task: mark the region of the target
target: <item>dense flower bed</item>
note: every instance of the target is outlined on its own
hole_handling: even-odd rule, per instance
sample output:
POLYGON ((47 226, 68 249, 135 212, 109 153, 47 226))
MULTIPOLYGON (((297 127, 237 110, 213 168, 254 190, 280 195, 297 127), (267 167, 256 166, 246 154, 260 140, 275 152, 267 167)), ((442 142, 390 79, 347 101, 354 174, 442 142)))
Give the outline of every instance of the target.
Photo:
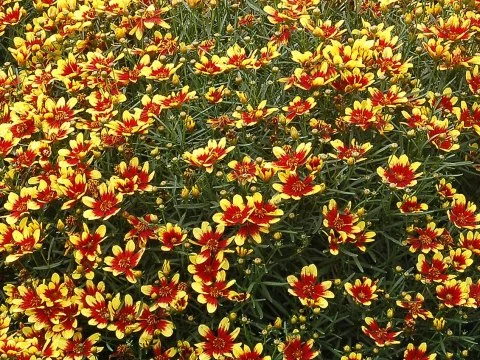
POLYGON ((480 232, 479 191, 480 81, 480 2, 476 0, 411 1, 407 0, 354 1, 284 0, 278 2, 242 0, 0 0, 0 359, 51 359, 224 359, 253 360, 478 359, 480 355, 480 232))

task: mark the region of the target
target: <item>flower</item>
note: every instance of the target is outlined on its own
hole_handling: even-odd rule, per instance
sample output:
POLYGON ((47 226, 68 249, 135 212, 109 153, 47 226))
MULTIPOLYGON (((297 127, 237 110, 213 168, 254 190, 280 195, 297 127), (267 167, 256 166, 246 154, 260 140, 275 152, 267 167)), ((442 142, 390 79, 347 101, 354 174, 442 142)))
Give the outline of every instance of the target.
POLYGON ((408 310, 407 316, 415 319, 419 317, 424 320, 428 318, 434 318, 431 312, 423 308, 423 304, 425 299, 423 295, 418 292, 413 300, 411 294, 406 294, 403 300, 397 300, 396 302, 397 306, 401 307, 408 310))
POLYGON ((443 256, 440 252, 436 252, 430 262, 427 261, 424 254, 419 254, 416 266, 418 271, 423 275, 422 282, 426 283, 435 282, 443 282, 455 276, 447 274, 448 266, 443 256))
POLYGON ((314 339, 310 339, 304 342, 302 342, 300 335, 298 335, 289 338, 278 346, 279 351, 283 354, 283 360, 310 360, 316 358, 320 352, 313 350, 314 339))
POLYGON ((428 205, 424 203, 419 203, 417 197, 412 195, 404 194, 401 202, 397 202, 397 206, 402 214, 420 213, 420 212, 428 210, 428 205))
POLYGON ((299 167, 305 164, 310 158, 309 154, 311 151, 312 143, 300 143, 294 151, 290 146, 278 147, 273 147, 273 152, 277 160, 273 162, 274 167, 281 170, 286 170, 294 172, 299 167))
POLYGON ((377 167, 377 172, 384 182, 396 189, 402 189, 413 186, 417 184, 417 178, 423 174, 421 173, 414 173, 422 163, 418 162, 410 163, 407 155, 403 154, 398 159, 395 155, 391 155, 388 160, 388 168, 377 167))
POLYGON ((239 343, 234 343, 234 341, 240 332, 240 328, 237 328, 231 332, 229 332, 230 320, 226 317, 220 321, 216 335, 208 326, 201 324, 198 329, 199 334, 206 340, 200 343, 195 344, 200 353, 198 359, 201 360, 208 360, 212 358, 217 359, 221 357, 232 357, 233 347, 239 343))
POLYGON ((424 342, 425 343, 421 343, 418 347, 415 347, 415 345, 411 343, 408 344, 406 350, 404 351, 403 360, 433 360, 436 358, 436 354, 427 355, 427 344, 424 342))
POLYGON ((359 304, 365 305, 367 306, 371 305, 372 300, 377 300, 378 296, 375 292, 378 290, 376 285, 377 281, 373 282, 370 278, 364 277, 362 280, 356 279, 354 284, 348 282, 344 284, 345 289, 350 296, 352 296, 353 300, 359 304))
POLYGON ((366 317, 365 320, 367 326, 362 326, 362 331, 374 341, 377 346, 382 347, 397 344, 401 342, 395 339, 401 332, 401 331, 398 332, 392 331, 391 322, 387 323, 386 328, 381 328, 378 323, 377 320, 371 317, 366 317))
POLYGON ((361 232, 361 228, 355 224, 358 220, 358 216, 354 214, 350 213, 351 204, 349 204, 344 208, 342 212, 339 212, 338 206, 335 200, 331 199, 328 204, 328 207, 326 206, 323 207, 322 213, 324 217, 323 221, 323 225, 327 228, 332 229, 339 234, 342 241, 344 241, 348 238, 355 238, 355 234, 361 232))
POLYGON ((447 212, 449 220, 458 228, 463 228, 471 230, 480 228, 480 214, 475 214, 477 207, 473 202, 469 201, 467 203, 466 197, 462 194, 454 194, 453 197, 452 206, 447 212))
POLYGON ((98 332, 91 335, 86 339, 83 340, 82 332, 76 332, 72 338, 60 343, 62 351, 63 351, 65 360, 79 360, 84 359, 93 360, 97 359, 97 354, 103 350, 103 347, 95 346, 96 343, 100 340, 101 336, 98 332))
POLYGON ((224 158, 227 154, 235 148, 235 146, 226 147, 226 138, 224 137, 217 142, 216 140, 210 139, 206 147, 202 148, 195 149, 192 153, 186 151, 183 155, 183 158, 190 164, 197 167, 204 168, 208 173, 212 173, 215 163, 219 161, 224 158))
POLYGON ((299 298, 299 299, 303 306, 325 308, 329 305, 326 299, 334 298, 334 293, 328 290, 332 286, 332 281, 326 281, 319 283, 317 281, 317 270, 316 265, 312 264, 302 268, 301 273, 300 280, 292 274, 287 277, 287 281, 291 288, 287 291, 291 294, 299 298))
POLYGON ((112 250, 114 257, 105 257, 105 264, 108 266, 103 268, 106 271, 112 272, 115 277, 121 274, 125 275, 127 280, 132 283, 136 283, 138 273, 132 269, 137 266, 145 250, 144 248, 140 249, 135 253, 135 244, 133 240, 129 240, 126 245, 125 250, 122 250, 121 246, 115 245, 113 246, 112 250))
POLYGON ((287 171, 278 173, 278 176, 281 183, 276 183, 272 185, 273 189, 278 192, 277 197, 281 199, 289 199, 300 200, 302 197, 315 194, 321 192, 325 189, 325 184, 313 184, 315 177, 312 173, 303 179, 296 173, 287 171))
POLYGON ((336 150, 336 154, 330 154, 331 157, 346 161, 349 164, 354 164, 366 160, 366 158, 362 156, 367 152, 372 149, 373 146, 368 142, 363 144, 358 144, 356 140, 352 139, 349 146, 344 144, 341 140, 338 139, 330 141, 330 145, 336 150))
POLYGON ((162 245, 161 248, 164 251, 172 251, 176 247, 182 244, 186 238, 188 234, 184 233, 180 226, 171 224, 172 223, 168 223, 164 226, 162 226, 157 229, 158 238, 162 245))
POLYGON ((453 279, 445 281, 443 285, 438 285, 436 288, 437 297, 445 306, 449 308, 462 305, 466 303, 469 296, 469 291, 467 283, 453 279))
POLYGON ((101 219, 106 220, 117 214, 121 209, 119 206, 123 200, 123 193, 115 193, 115 185, 113 182, 109 182, 108 185, 105 183, 100 184, 98 188, 99 193, 97 199, 87 196, 83 196, 82 199, 83 204, 90 208, 90 209, 84 211, 83 215, 86 219, 90 220, 101 219))
POLYGON ((227 181, 232 181, 237 180, 240 184, 244 185, 248 183, 252 183, 256 182, 256 165, 249 156, 244 156, 241 162, 233 160, 228 163, 228 167, 233 170, 227 175, 227 181))
POLYGON ((132 296, 128 294, 124 296, 123 302, 120 298, 120 293, 115 296, 108 305, 113 314, 113 318, 107 329, 111 331, 115 331, 115 334, 118 339, 123 339, 127 335, 140 330, 137 320, 137 314, 139 313, 140 305, 140 301, 137 301, 134 305, 132 296))
POLYGON ((230 287, 234 285, 236 281, 232 280, 226 281, 226 275, 225 271, 221 270, 217 274, 215 278, 215 282, 209 284, 205 284, 201 281, 192 283, 192 289, 198 293, 197 301, 202 304, 206 304, 208 313, 213 313, 217 310, 218 304, 218 298, 226 298, 231 300, 238 294, 234 291, 229 289, 230 287))
POLYGON ((443 233, 444 228, 436 228, 436 224, 433 222, 429 222, 425 228, 415 228, 414 230, 416 234, 414 236, 413 234, 408 237, 406 241, 406 244, 410 245, 409 251, 413 253, 420 250, 424 253, 428 253, 432 250, 442 250, 444 247, 442 243, 439 240, 440 235, 443 233))
POLYGON ((253 349, 252 349, 247 345, 243 345, 243 349, 241 345, 237 344, 234 346, 233 351, 234 358, 237 360, 271 360, 271 356, 262 356, 261 354, 263 351, 263 346, 261 343, 257 343, 253 349))

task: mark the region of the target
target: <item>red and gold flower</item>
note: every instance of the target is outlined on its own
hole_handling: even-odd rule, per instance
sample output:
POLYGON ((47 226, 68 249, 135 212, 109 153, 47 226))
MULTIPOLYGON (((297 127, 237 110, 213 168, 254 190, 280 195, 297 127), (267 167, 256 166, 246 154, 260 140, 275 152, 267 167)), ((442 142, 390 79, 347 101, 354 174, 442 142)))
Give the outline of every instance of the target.
POLYGON ((195 344, 199 352, 198 359, 201 360, 218 359, 222 357, 232 357, 234 346, 238 344, 234 342, 240 332, 240 328, 237 328, 231 332, 229 332, 230 320, 225 317, 220 321, 216 335, 208 326, 201 324, 198 329, 199 334, 203 337, 205 341, 200 343, 195 344))
POLYGON ((453 194, 453 199, 451 207, 447 212, 449 220, 458 228, 463 228, 471 230, 480 228, 480 214, 475 214, 477 207, 473 202, 469 201, 467 202, 465 195, 461 194, 453 194))
POLYGON ((312 264, 302 268, 300 279, 293 275, 287 276, 287 281, 290 286, 289 293, 299 298, 300 302, 305 306, 312 307, 326 308, 329 302, 325 299, 330 299, 334 298, 334 293, 328 290, 332 286, 332 281, 317 282, 317 270, 316 265, 312 264))
POLYGON ((289 199, 300 200, 302 197, 315 194, 321 192, 325 189, 325 184, 313 184, 315 177, 312 173, 303 179, 296 173, 287 171, 278 173, 278 176, 281 183, 275 183, 272 187, 278 192, 277 197, 281 199, 289 199))
POLYGON ((145 249, 140 249, 135 253, 135 244, 133 240, 129 240, 126 245, 124 251, 120 246, 116 245, 113 246, 112 250, 114 257, 105 257, 105 264, 108 266, 103 268, 106 271, 112 272, 115 277, 121 274, 125 275, 127 280, 132 283, 136 283, 137 281, 138 272, 133 269, 138 265, 145 249))
POLYGON ((467 283, 452 279, 444 282, 444 284, 438 285, 436 288, 437 297, 442 303, 444 305, 449 308, 462 305, 466 303, 469 296, 469 291, 467 283))
POLYGON ((278 346, 278 350, 283 354, 283 360, 312 360, 318 356, 319 352, 314 350, 313 349, 314 340, 310 339, 304 342, 301 339, 300 334, 289 338, 278 346))
POLYGON ((407 346, 406 350, 404 351, 403 360, 432 360, 436 359, 436 354, 432 354, 428 355, 427 352, 427 345, 424 341, 424 343, 421 343, 417 348, 414 344, 410 343, 407 346))
POLYGON ((278 147, 273 147, 273 152, 277 160, 273 162, 274 167, 277 169, 290 171, 294 172, 299 167, 305 164, 310 158, 309 154, 311 151, 311 143, 300 143, 294 151, 290 146, 278 147))
POLYGON ((382 347, 397 344, 401 342, 395 339, 401 332, 392 331, 392 327, 390 321, 385 328, 381 328, 378 323, 377 320, 371 317, 366 317, 365 320, 367 326, 362 326, 362 331, 374 341, 377 346, 382 347))
POLYGON ((352 296, 353 300, 359 304, 368 306, 371 305, 372 301, 377 299, 379 297, 376 293, 377 289, 376 285, 377 281, 372 281, 370 278, 364 277, 362 280, 356 279, 354 284, 348 282, 344 284, 345 289, 350 296, 352 296))
POLYGON ((106 220, 117 214, 121 209, 119 205, 123 202, 123 193, 115 193, 115 184, 111 182, 107 184, 105 183, 100 184, 98 188, 98 197, 94 199, 94 198, 87 196, 83 196, 82 200, 83 204, 90 208, 90 209, 84 211, 83 215, 86 219, 90 220, 101 219, 106 220))
POLYGON ((383 168, 381 167, 377 168, 377 172, 384 182, 389 184, 393 188, 398 189, 402 189, 413 186, 417 184, 417 180, 415 180, 423 174, 414 172, 420 167, 421 163, 419 162, 410 163, 407 155, 403 154, 398 159, 395 155, 391 155, 388 160, 388 168, 383 168))

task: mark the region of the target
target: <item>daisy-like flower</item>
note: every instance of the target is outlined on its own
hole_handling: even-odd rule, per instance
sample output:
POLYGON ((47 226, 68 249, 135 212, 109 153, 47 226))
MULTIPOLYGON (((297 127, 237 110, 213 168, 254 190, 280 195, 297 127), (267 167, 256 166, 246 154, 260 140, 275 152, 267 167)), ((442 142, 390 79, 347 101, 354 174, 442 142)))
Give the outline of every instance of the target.
POLYGON ((425 203, 419 203, 417 197, 412 195, 404 194, 402 200, 396 204, 401 213, 404 214, 419 213, 428 210, 428 205, 425 203))
POLYGON ((83 339, 82 332, 76 332, 71 339, 69 339, 64 342, 60 342, 60 347, 63 352, 65 360, 75 360, 84 359, 93 360, 97 359, 97 354, 103 350, 103 347, 95 346, 96 343, 100 340, 101 336, 98 332, 91 335, 86 339, 83 339))
POLYGON ((324 191, 325 187, 325 183, 319 184, 313 184, 315 177, 312 173, 303 179, 296 173, 287 171, 278 173, 278 176, 281 182, 282 183, 275 183, 272 187, 280 194, 276 195, 281 199, 289 199, 300 200, 302 197, 315 194, 324 191))
POLYGON ((131 295, 127 294, 123 300, 123 302, 120 298, 120 294, 117 294, 111 301, 109 304, 109 308, 113 311, 113 317, 112 322, 108 325, 107 329, 115 332, 116 337, 119 339, 122 339, 126 336, 124 335, 141 330, 138 326, 137 318, 140 308, 140 300, 134 303, 131 295))
POLYGON ((462 248, 470 250, 477 255, 480 255, 480 233, 476 231, 474 232, 470 231, 469 230, 465 236, 463 233, 460 233, 460 238, 459 243, 462 248))
POLYGON ((443 232, 444 228, 436 228, 436 224, 433 222, 429 222, 425 228, 415 228, 415 234, 410 235, 405 242, 410 246, 409 251, 413 253, 420 250, 424 253, 428 253, 433 250, 441 250, 444 248, 443 244, 439 241, 439 237, 443 232))
POLYGON ((318 356, 319 352, 314 350, 313 349, 314 340, 310 339, 304 342, 301 339, 300 334, 289 338, 278 346, 278 350, 283 354, 283 360, 312 360, 318 356))
POLYGON ((287 291, 291 294, 299 298, 299 299, 303 306, 325 308, 329 305, 326 299, 330 299, 334 298, 334 293, 328 290, 332 286, 332 281, 317 282, 317 270, 316 265, 312 264, 302 268, 300 279, 293 275, 287 276, 287 281, 291 288, 287 291))
POLYGON ((170 337, 173 333, 174 328, 174 324, 168 319, 169 315, 165 309, 159 308, 154 309, 150 308, 147 304, 143 304, 140 315, 137 316, 138 322, 138 326, 137 331, 143 331, 139 339, 139 344, 143 347, 147 347, 155 336, 161 335, 165 337, 170 337))
POLYGON ((303 165, 307 162, 310 157, 309 154, 311 151, 311 145, 310 141, 309 143, 300 143, 294 151, 290 146, 278 147, 273 147, 273 152, 277 160, 272 163, 277 169, 291 171, 295 171, 299 167, 303 165))
POLYGON ((240 343, 233 343, 240 332, 240 328, 237 328, 231 332, 229 332, 230 320, 225 317, 220 321, 216 335, 208 326, 201 324, 198 329, 199 334, 203 337, 205 341, 200 343, 195 344, 199 351, 198 360, 208 360, 212 358, 217 359, 221 357, 233 357, 233 347, 240 343))
MULTIPOLYGON (((236 123, 236 127, 240 128, 253 126, 279 110, 276 108, 265 108, 268 101, 262 100, 255 109, 251 104, 247 104, 247 109, 244 111, 234 111, 232 114, 233 117, 237 119, 236 123)), ((247 99, 244 101, 248 101, 247 99)))
POLYGON ((469 201, 467 202, 465 195, 461 194, 455 194, 453 197, 452 206, 447 212, 449 220, 458 228, 463 228, 471 230, 480 228, 480 214, 475 214, 477 207, 473 202, 469 201))
POLYGON ((233 170, 227 175, 227 181, 232 181, 237 180, 240 184, 244 185, 248 183, 252 183, 256 182, 256 163, 248 156, 244 156, 242 161, 238 161, 234 160, 228 163, 228 167, 233 170))
POLYGON ((451 279, 436 287, 437 298, 441 301, 443 305, 450 308, 456 306, 464 305, 469 297, 469 291, 467 283, 451 279))
POLYGON ((472 254, 472 251, 459 248, 455 249, 451 249, 448 257, 449 261, 454 269, 458 272, 464 272, 466 268, 472 265, 473 263, 473 259, 471 258, 472 254))
POLYGON ((252 349, 247 345, 243 345, 243 349, 241 345, 237 344, 234 346, 233 351, 234 358, 237 360, 271 360, 271 356, 262 356, 263 349, 263 345, 261 343, 257 343, 253 349, 252 349))
POLYGON ((392 327, 390 321, 385 328, 381 328, 378 323, 376 319, 370 317, 366 317, 365 320, 367 326, 362 326, 362 331, 374 341, 377 346, 382 347, 397 344, 401 342, 395 339, 401 332, 401 331, 398 332, 392 331, 392 327))
POLYGON ((422 163, 418 162, 410 163, 407 155, 403 154, 398 159, 395 155, 391 155, 388 160, 388 168, 377 167, 377 172, 384 182, 389 184, 393 188, 398 189, 402 189, 413 186, 417 184, 417 180, 415 180, 423 174, 421 173, 414 173, 422 163))
POLYGON ((475 308, 479 308, 480 306, 480 278, 475 284, 470 277, 467 277, 466 281, 465 282, 467 285, 469 289, 468 299, 465 305, 465 306, 475 308))
POLYGON ((453 199, 453 197, 456 193, 457 192, 455 188, 453 188, 452 184, 446 182, 446 179, 441 179, 439 183, 436 186, 437 193, 443 198, 448 199, 453 199))
POLYGON ((432 360, 436 359, 436 354, 432 354, 428 355, 427 352, 427 345, 424 341, 424 343, 421 343, 417 348, 414 344, 410 343, 407 346, 406 350, 404 351, 403 360, 432 360))
POLYGON ((183 155, 183 157, 190 165, 198 167, 203 168, 209 173, 212 173, 215 164, 222 159, 231 151, 236 147, 234 146, 226 147, 226 138, 224 137, 217 142, 216 140, 212 139, 209 140, 207 146, 203 148, 194 149, 192 153, 186 151, 183 155))
POLYGON ((211 284, 205 284, 202 282, 195 282, 191 285, 194 291, 198 293, 197 301, 202 304, 207 304, 207 313, 214 313, 217 309, 219 302, 219 298, 226 298, 232 300, 237 294, 235 291, 228 289, 235 284, 236 280, 226 280, 226 271, 219 271, 216 276, 215 281, 211 284))
POLYGON ((414 300, 410 294, 406 294, 403 300, 397 300, 396 302, 397 306, 404 308, 408 311, 407 316, 415 319, 418 317, 424 320, 428 318, 434 318, 431 312, 423 308, 424 298, 422 294, 416 293, 414 300))
POLYGON ((30 210, 36 210, 40 209, 40 205, 35 200, 37 193, 37 189, 34 187, 22 187, 19 194, 12 192, 8 195, 7 201, 4 205, 4 208, 9 211, 9 213, 6 218, 6 221, 8 225, 14 224, 24 215, 28 214, 30 210))
POLYGON ((202 222, 201 227, 199 228, 194 228, 192 232, 194 237, 197 241, 190 240, 191 243, 201 247, 200 251, 203 255, 208 257, 226 249, 233 239, 231 238, 227 239, 223 237, 224 230, 225 228, 223 224, 218 224, 214 231, 208 222, 202 222))
POLYGON ((106 183, 99 184, 101 185, 98 188, 98 197, 94 199, 94 198, 87 196, 83 196, 82 200, 83 204, 90 208, 90 209, 84 211, 83 215, 86 219, 90 220, 101 219, 106 220, 115 215, 121 210, 120 205, 123 200, 123 193, 115 193, 115 186, 114 182, 108 182, 108 187, 106 183))
POLYGON ((243 224, 247 219, 250 214, 253 210, 248 204, 244 202, 242 196, 238 195, 234 195, 232 203, 226 199, 222 199, 219 204, 223 212, 215 213, 212 218, 214 222, 224 226, 233 226, 243 224))
POLYGON ((363 130, 368 130, 376 121, 376 116, 378 113, 378 109, 372 106, 372 102, 368 99, 361 102, 355 100, 353 109, 348 107, 345 111, 345 116, 343 117, 343 121, 349 124, 355 125, 363 130))
POLYGON ((351 140, 350 146, 345 145, 341 140, 337 139, 330 142, 330 145, 336 150, 336 154, 328 154, 332 157, 338 159, 343 160, 352 165, 361 161, 367 160, 365 156, 364 158, 364 154, 370 150, 373 146, 369 142, 362 144, 358 144, 356 140, 354 139, 351 140))
POLYGON ((304 100, 297 95, 293 100, 289 102, 289 105, 282 108, 286 113, 287 124, 292 121, 295 117, 303 115, 308 114, 311 109, 316 105, 316 102, 312 96, 304 100))
POLYGON ((340 212, 337 204, 335 200, 331 199, 329 203, 327 208, 326 204, 323 208, 322 213, 324 217, 323 221, 323 225, 327 228, 332 229, 339 234, 341 239, 344 241, 348 238, 355 238, 355 234, 359 233, 361 230, 359 226, 355 225, 358 220, 358 216, 350 212, 351 203, 349 204, 340 212))
POLYGON ((184 297, 187 293, 182 288, 182 284, 180 284, 180 274, 177 273, 169 278, 168 273, 170 269, 169 261, 165 261, 162 267, 162 270, 158 271, 158 283, 157 281, 152 285, 143 285, 141 288, 141 292, 145 295, 150 297, 155 302, 149 309, 154 310, 159 307, 162 308, 167 308, 170 304, 176 300, 184 297))
POLYGON ((170 222, 165 225, 158 228, 157 232, 158 238, 162 245, 161 248, 164 251, 172 251, 176 247, 182 244, 186 238, 187 234, 183 232, 182 228, 180 226, 171 224, 170 222))
POLYGON ((367 306, 371 305, 372 301, 377 299, 379 297, 376 293, 377 289, 376 285, 377 281, 373 281, 369 278, 363 276, 363 280, 358 279, 357 278, 353 284, 348 282, 344 284, 345 289, 350 296, 352 296, 353 300, 359 304, 367 306))
POLYGON ((135 244, 133 240, 129 240, 126 245, 125 250, 123 250, 120 246, 116 245, 113 246, 112 250, 114 257, 105 257, 105 264, 108 266, 103 269, 106 271, 112 272, 115 277, 121 274, 125 275, 127 280, 132 283, 137 283, 137 278, 138 272, 133 269, 137 266, 145 250, 146 249, 140 249, 135 253, 135 244))
POLYGON ((423 254, 419 254, 417 262, 416 267, 419 272, 422 276, 422 283, 440 282, 444 282, 456 276, 447 274, 448 266, 446 260, 440 252, 436 252, 430 262, 426 260, 425 255, 423 254))

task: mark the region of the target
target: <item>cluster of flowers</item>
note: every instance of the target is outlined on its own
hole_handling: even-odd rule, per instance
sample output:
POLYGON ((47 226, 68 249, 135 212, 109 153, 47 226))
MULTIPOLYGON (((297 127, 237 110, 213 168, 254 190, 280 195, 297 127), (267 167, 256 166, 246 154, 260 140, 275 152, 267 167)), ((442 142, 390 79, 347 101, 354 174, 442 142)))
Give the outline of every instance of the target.
POLYGON ((480 325, 480 230, 479 194, 480 147, 480 1, 367 0, 347 2, 311 0, 248 1, 239 0, 0 0, 0 292, 0 359, 50 359, 170 359, 307 360, 319 358, 349 360, 384 359, 426 360, 480 357, 480 325))

